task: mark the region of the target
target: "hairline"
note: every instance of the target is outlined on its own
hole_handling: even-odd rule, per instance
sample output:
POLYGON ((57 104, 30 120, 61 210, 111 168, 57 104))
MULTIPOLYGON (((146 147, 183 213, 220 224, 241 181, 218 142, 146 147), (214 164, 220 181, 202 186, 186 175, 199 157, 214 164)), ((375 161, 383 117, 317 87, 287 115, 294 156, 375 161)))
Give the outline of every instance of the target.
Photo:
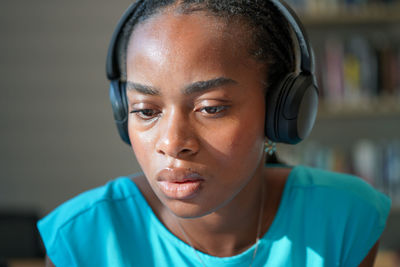
POLYGON ((250 19, 240 14, 232 14, 226 17, 222 15, 207 9, 203 7, 198 9, 189 9, 190 4, 186 4, 179 0, 171 4, 164 7, 158 8, 153 12, 144 16, 139 17, 137 22, 129 29, 129 33, 126 37, 125 43, 125 47, 123 47, 123 53, 124 57, 123 62, 126 72, 127 61, 127 57, 129 45, 133 37, 135 29, 139 26, 145 23, 149 20, 154 19, 158 16, 160 16, 169 12, 173 13, 177 15, 190 15, 198 13, 202 13, 206 16, 212 17, 217 19, 221 21, 224 25, 236 24, 235 27, 242 31, 242 33, 249 36, 249 38, 243 38, 250 41, 245 41, 248 49, 248 54, 256 60, 267 65, 269 65, 268 59, 257 56, 257 50, 261 49, 257 43, 256 34, 250 34, 256 32, 255 27, 252 23, 250 19), (246 29, 250 32, 247 35, 246 29))

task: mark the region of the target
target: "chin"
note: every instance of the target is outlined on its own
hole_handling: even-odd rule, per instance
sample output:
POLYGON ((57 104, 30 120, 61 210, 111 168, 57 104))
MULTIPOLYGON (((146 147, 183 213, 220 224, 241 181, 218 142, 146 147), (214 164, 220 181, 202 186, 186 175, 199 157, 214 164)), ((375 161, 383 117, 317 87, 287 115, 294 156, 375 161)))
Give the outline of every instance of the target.
POLYGON ((167 200, 166 202, 162 201, 165 207, 171 211, 174 215, 180 218, 189 219, 194 219, 202 217, 207 215, 213 212, 216 209, 207 209, 205 206, 198 203, 188 202, 177 200, 167 200))

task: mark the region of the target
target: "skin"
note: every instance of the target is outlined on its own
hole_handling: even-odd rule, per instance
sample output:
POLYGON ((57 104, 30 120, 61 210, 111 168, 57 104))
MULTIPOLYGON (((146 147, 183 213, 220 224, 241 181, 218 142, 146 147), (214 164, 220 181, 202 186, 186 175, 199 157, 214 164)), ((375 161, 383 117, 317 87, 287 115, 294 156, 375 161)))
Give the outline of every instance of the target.
MULTIPOLYGON (((178 220, 197 249, 214 256, 225 257, 235 255, 249 248, 256 239, 262 188, 266 191, 262 222, 262 235, 268 230, 278 209, 284 186, 291 169, 264 167, 264 125, 265 115, 264 90, 266 66, 249 55, 249 44, 245 42, 250 39, 249 30, 238 21, 228 25, 216 18, 200 13, 184 15, 167 10, 136 26, 128 47, 127 61, 128 99, 130 113, 128 130, 133 150, 145 176, 137 178, 135 182, 162 223, 181 240, 186 241, 177 224, 178 220), (162 192, 157 183, 158 173, 166 168, 178 168, 198 172, 204 180, 199 191, 190 199, 171 199, 162 192), (204 83, 204 81, 215 81, 216 78, 223 78, 225 82, 204 83)), ((360 266, 373 266, 378 245, 376 244, 360 266)), ((52 266, 50 259, 47 266, 52 266)))

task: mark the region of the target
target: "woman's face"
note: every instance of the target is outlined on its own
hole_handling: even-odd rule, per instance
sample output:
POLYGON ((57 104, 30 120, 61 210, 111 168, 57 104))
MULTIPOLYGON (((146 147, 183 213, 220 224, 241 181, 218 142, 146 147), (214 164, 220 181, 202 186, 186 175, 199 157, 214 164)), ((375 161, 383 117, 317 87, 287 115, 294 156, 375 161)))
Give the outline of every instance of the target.
POLYGON ((236 197, 244 195, 244 189, 251 179, 259 174, 263 163, 264 125, 265 112, 264 89, 265 66, 250 56, 248 42, 251 36, 239 23, 227 25, 218 19, 200 12, 187 15, 165 12, 149 19, 135 28, 128 47, 127 60, 127 93, 130 113, 128 130, 132 147, 150 185, 162 203, 178 216, 185 217, 199 217, 217 210, 236 197))

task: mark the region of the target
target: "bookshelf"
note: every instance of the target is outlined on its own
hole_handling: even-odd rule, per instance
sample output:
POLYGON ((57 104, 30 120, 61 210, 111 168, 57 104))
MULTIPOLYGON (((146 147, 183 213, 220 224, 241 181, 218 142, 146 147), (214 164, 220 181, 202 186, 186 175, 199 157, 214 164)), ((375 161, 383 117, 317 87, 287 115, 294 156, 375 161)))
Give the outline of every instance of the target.
POLYGON ((329 8, 329 6, 324 6, 321 8, 313 11, 309 10, 300 9, 299 12, 301 20, 308 28, 324 27, 331 26, 343 26, 382 25, 386 25, 400 22, 400 3, 386 4, 371 4, 358 7, 356 6, 340 6, 333 8, 329 8))
POLYGON ((353 104, 351 103, 330 103, 323 100, 320 101, 318 120, 341 119, 345 120, 364 119, 368 119, 372 121, 381 119, 398 118, 400 119, 400 100, 396 97, 375 97, 377 98, 370 99, 353 104))
POLYGON ((314 49, 316 58, 316 67, 320 88, 320 106, 316 124, 310 138, 296 146, 278 145, 279 156, 290 164, 305 164, 341 172, 356 174, 390 196, 393 201, 393 213, 400 214, 400 0, 293 0, 288 1, 296 10, 305 26, 314 49))

